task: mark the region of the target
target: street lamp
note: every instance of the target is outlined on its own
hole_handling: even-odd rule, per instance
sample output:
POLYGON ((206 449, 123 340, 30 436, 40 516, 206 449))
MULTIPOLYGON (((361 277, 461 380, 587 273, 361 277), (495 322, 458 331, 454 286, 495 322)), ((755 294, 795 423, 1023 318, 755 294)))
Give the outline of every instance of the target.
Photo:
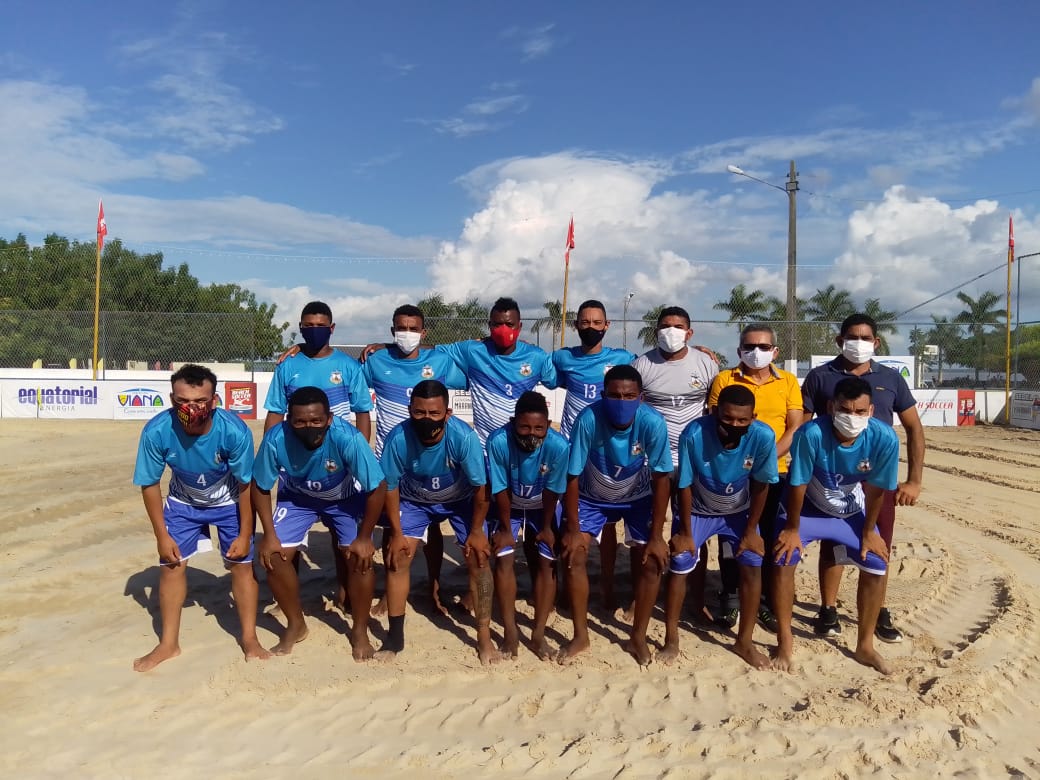
POLYGON ((636 292, 630 292, 625 295, 623 306, 623 348, 627 350, 627 330, 628 314, 627 316, 630 301, 634 296, 636 292))
POLYGON ((727 165, 727 172, 750 179, 786 193, 789 200, 787 268, 786 314, 789 326, 790 360, 794 361, 793 372, 797 366, 797 333, 796 268, 796 194, 799 190, 795 162, 791 159, 788 179, 783 187, 748 174, 738 166, 727 165))

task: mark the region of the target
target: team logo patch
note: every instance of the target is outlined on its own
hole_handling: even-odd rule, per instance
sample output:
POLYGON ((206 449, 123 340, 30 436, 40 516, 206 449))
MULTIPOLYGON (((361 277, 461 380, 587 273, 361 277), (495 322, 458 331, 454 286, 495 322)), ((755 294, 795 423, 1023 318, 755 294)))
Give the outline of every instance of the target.
POLYGON ((524 377, 529 377, 532 373, 532 368, 530 363, 524 362, 526 363, 521 364, 519 371, 520 375, 524 377))
POLYGON ((213 461, 215 465, 220 465, 224 463, 225 459, 222 453, 218 449, 215 453, 213 461))
POLYGON ((746 456, 743 462, 743 470, 751 470, 754 465, 754 460, 753 456, 746 456))
POLYGON ((639 455, 643 453, 643 447, 640 442, 636 442, 632 445, 631 452, 634 455, 639 455))
POLYGON ((539 473, 543 475, 549 473, 550 469, 548 465, 549 464, 544 464, 544 463, 540 465, 539 469, 539 473))
POLYGON ((339 370, 334 370, 330 375, 330 383, 337 385, 342 384, 343 381, 342 374, 339 370))
POLYGON ((434 370, 431 366, 427 364, 422 367, 421 371, 421 375, 423 379, 432 379, 434 376, 434 370))
POLYGON ((857 467, 857 471, 864 473, 871 471, 871 464, 869 459, 863 459, 858 463, 857 467))
POLYGON ((704 389, 706 386, 705 382, 700 378, 698 374, 694 373, 690 375, 689 386, 694 389, 704 389))
POLYGON ((333 459, 329 459, 325 461, 324 465, 326 472, 333 473, 338 471, 339 467, 337 463, 333 459))

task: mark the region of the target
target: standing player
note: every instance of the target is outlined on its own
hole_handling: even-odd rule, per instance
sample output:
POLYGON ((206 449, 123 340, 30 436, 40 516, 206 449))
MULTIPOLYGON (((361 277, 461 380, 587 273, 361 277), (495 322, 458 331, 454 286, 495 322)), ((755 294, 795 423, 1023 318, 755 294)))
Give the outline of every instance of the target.
POLYGON ((793 608, 795 568, 808 542, 825 539, 834 543, 836 565, 857 565, 860 569, 857 598, 858 633, 854 659, 887 675, 892 670, 873 646, 874 631, 883 600, 889 548, 876 529, 886 490, 894 490, 897 484, 899 440, 891 427, 875 419, 871 385, 859 377, 848 377, 838 382, 827 406, 828 414, 799 427, 792 444, 788 491, 776 523, 779 531, 773 550, 776 564, 774 588, 778 625, 778 649, 775 667, 788 672, 792 669, 793 640, 791 626, 793 608))
MULTIPOLYGON (((774 538, 774 524, 783 487, 786 483, 788 454, 794 433, 802 421, 802 395, 796 376, 775 366, 773 362, 778 354, 774 329, 764 324, 750 324, 742 329, 738 346, 739 366, 721 371, 713 382, 708 401, 709 408, 716 409, 721 390, 731 386, 745 387, 753 393, 755 400, 755 419, 768 425, 774 432, 778 457, 779 480, 768 486, 768 495, 759 523, 762 539, 774 538)), ((720 572, 722 577, 721 612, 715 621, 727 628, 736 624, 738 608, 738 567, 731 544, 720 542, 720 572)), ((776 633, 776 623, 772 605, 771 555, 762 560, 762 602, 758 609, 758 621, 768 631, 776 633)))
POLYGON ((491 642, 492 576, 489 564, 491 552, 485 524, 489 504, 485 464, 479 440, 473 429, 450 415, 447 387, 435 380, 423 380, 413 389, 409 402, 409 419, 393 429, 384 444, 382 462, 387 480, 386 512, 391 529, 387 567, 387 603, 389 619, 389 634, 380 655, 391 656, 404 650, 403 624, 410 583, 410 567, 418 542, 424 539, 429 526, 447 519, 451 524, 466 561, 477 626, 478 655, 482 664, 492 663, 502 658, 491 642))
POLYGON ((368 623, 374 586, 372 533, 384 503, 387 483, 369 445, 357 429, 331 414, 328 396, 318 387, 301 387, 288 398, 288 420, 266 431, 258 452, 253 476, 252 499, 265 533, 259 549, 261 561, 268 572, 270 586, 287 621, 286 631, 272 652, 283 656, 291 653, 295 644, 305 639, 308 633, 301 606, 296 562, 299 546, 306 545, 309 529, 319 520, 334 528, 338 546, 336 552, 349 576, 347 584, 352 614, 351 641, 353 658, 359 662, 371 658, 374 652, 369 640, 368 623), (272 513, 271 490, 278 483, 277 509, 272 513))
POLYGON ((691 423, 682 434, 679 445, 679 516, 673 519, 672 556, 667 594, 665 646, 657 656, 664 664, 673 661, 679 653, 678 624, 686 592, 686 577, 697 566, 698 546, 717 534, 720 541, 732 547, 739 570, 740 623, 734 647, 735 653, 756 669, 770 668, 769 659, 754 647, 752 638, 761 591, 761 566, 765 548, 758 528, 770 485, 778 481, 776 447, 773 431, 764 423, 755 420, 755 394, 742 385, 731 385, 722 390, 712 413, 691 423))
MULTIPOLYGON (((925 444, 924 432, 913 395, 899 372, 872 359, 879 344, 876 322, 866 314, 853 314, 843 321, 836 341, 843 353, 834 359, 810 371, 803 383, 802 392, 806 416, 825 411, 838 382, 850 376, 861 377, 872 387, 874 416, 891 427, 897 414, 906 434, 908 469, 907 480, 885 494, 877 524, 879 532, 890 552, 894 533, 895 507, 915 505, 921 490, 925 444)), ((837 598, 843 569, 835 563, 832 545, 824 543, 821 547, 819 566, 821 609, 814 623, 815 633, 822 636, 836 636, 841 631, 837 607, 837 598)), ((883 606, 888 574, 887 568, 883 577, 882 606, 877 622, 876 637, 890 643, 902 642, 902 632, 893 624, 889 610, 883 606)))
POLYGON ((667 566, 668 550, 663 538, 663 528, 671 487, 672 464, 668 448, 668 430, 664 419, 648 405, 642 403, 642 379, 633 366, 620 365, 606 372, 603 397, 580 413, 573 429, 565 501, 566 529, 563 536, 562 554, 573 615, 574 639, 560 651, 559 662, 567 663, 589 647, 587 612, 589 583, 586 567, 588 549, 593 538, 599 539, 605 525, 624 518, 627 538, 634 547, 632 557, 635 598, 633 627, 626 648, 642 666, 650 663, 651 657, 646 642, 646 631, 663 570, 667 566))
POLYGON ((232 591, 241 626, 240 645, 247 660, 271 655, 260 646, 256 631, 258 588, 252 566, 254 521, 249 489, 254 457, 252 435, 242 419, 215 406, 216 376, 206 367, 190 364, 181 367, 171 378, 171 410, 159 413, 148 422, 141 433, 133 482, 141 487, 144 505, 155 534, 160 562, 159 597, 162 631, 159 643, 150 653, 134 661, 134 670, 144 672, 180 654, 179 639, 180 618, 187 591, 186 561, 195 554, 212 549, 208 526, 216 526, 221 554, 231 572, 232 591), (172 473, 166 502, 162 497, 159 481, 168 464, 172 473))
POLYGON ((535 580, 535 615, 531 641, 532 649, 541 660, 548 660, 551 654, 544 637, 545 627, 556 596, 555 533, 559 518, 559 501, 566 488, 569 448, 565 437, 550 429, 549 412, 545 398, 537 392, 529 391, 521 395, 516 404, 514 418, 488 438, 487 451, 491 489, 498 517, 492 539, 495 555, 494 583, 504 629, 503 653, 516 657, 518 648, 518 635, 515 606, 517 588, 514 565, 514 547, 518 537, 524 539, 531 533, 537 540, 537 562, 528 559, 529 567, 539 569, 535 580))

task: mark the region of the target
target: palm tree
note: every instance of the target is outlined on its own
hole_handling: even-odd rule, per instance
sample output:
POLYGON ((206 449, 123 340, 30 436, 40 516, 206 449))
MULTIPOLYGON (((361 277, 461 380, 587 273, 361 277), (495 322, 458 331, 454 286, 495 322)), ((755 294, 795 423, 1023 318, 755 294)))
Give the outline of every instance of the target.
POLYGON ((1000 294, 990 291, 982 292, 978 298, 974 299, 963 291, 959 291, 956 296, 967 308, 955 316, 954 322, 963 323, 968 326, 968 331, 975 344, 975 357, 974 361, 975 383, 979 385, 979 375, 983 360, 985 344, 985 330, 988 325, 998 324, 1008 316, 1006 310, 994 307, 1001 299, 1000 294))
POLYGON ((801 308, 802 314, 818 322, 839 323, 847 317, 856 311, 851 299, 851 293, 846 290, 839 290, 832 284, 821 290, 817 290, 808 300, 805 306, 801 308))
POLYGON ((959 362, 960 346, 962 342, 961 326, 950 322, 947 317, 938 317, 931 315, 934 325, 925 335, 925 343, 936 344, 938 348, 937 365, 937 385, 941 385, 943 380, 942 373, 944 364, 949 365, 959 362))
POLYGON ((884 334, 888 333, 894 335, 899 332, 893 322, 897 316, 896 312, 882 309, 879 298, 867 298, 864 304, 863 312, 874 320, 877 325, 877 335, 880 341, 879 354, 884 355, 890 354, 889 346, 884 334))
POLYGON ((645 312, 641 319, 646 323, 639 331, 637 337, 645 347, 651 348, 657 346, 657 325, 661 313, 665 307, 660 305, 645 312))
MULTIPOLYGON (((561 331, 565 324, 561 319, 562 304, 560 300, 543 302, 543 307, 546 311, 547 315, 536 320, 530 329, 536 336, 540 347, 540 336, 543 331, 550 331, 552 335, 551 345, 555 345, 559 340, 561 331)), ((576 318, 576 313, 569 310, 566 314, 566 322, 573 322, 576 318)))
POLYGON ((760 321, 765 317, 769 304, 764 293, 758 289, 748 293, 744 284, 742 283, 732 288, 729 299, 724 301, 718 301, 713 305, 713 309, 726 312, 730 323, 737 322, 741 328, 747 323, 760 321))

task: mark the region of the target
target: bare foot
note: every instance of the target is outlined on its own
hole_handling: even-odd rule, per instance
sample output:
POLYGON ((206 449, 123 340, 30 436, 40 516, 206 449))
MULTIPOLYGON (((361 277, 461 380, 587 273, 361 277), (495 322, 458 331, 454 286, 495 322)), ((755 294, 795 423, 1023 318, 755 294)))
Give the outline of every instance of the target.
POLYGON ((309 634, 309 630, 304 623, 299 629, 291 630, 287 628, 278 644, 273 647, 270 652, 275 655, 289 655, 296 644, 305 640, 309 634))
POLYGON ((793 673, 797 671, 797 667, 793 660, 793 655, 791 649, 785 649, 777 648, 773 651, 772 668, 778 671, 793 673))
POLYGON ((697 607, 693 607, 690 611, 690 617, 695 626, 702 627, 716 627, 714 617, 711 613, 704 605, 697 607))
POLYGON ((371 607, 371 615, 374 617, 381 617, 387 613, 387 603, 385 595, 378 600, 378 601, 375 605, 371 607))
POLYGON ((367 631, 365 637, 355 638, 351 637, 352 655, 354 660, 358 662, 363 662, 374 658, 375 652, 368 638, 367 631))
POLYGON ((625 610, 621 613, 620 619, 627 624, 631 624, 634 620, 634 616, 635 604, 634 599, 625 610))
POLYGON ((857 649, 854 653, 855 660, 864 665, 875 669, 883 675, 891 675, 892 669, 888 663, 872 648, 868 650, 857 649))
POLYGON ((501 652, 495 649, 493 644, 489 640, 485 643, 481 641, 478 645, 478 656, 481 664, 485 666, 499 663, 505 659, 501 652))
POLYGON ((447 609, 440 599, 440 587, 439 582, 434 581, 431 586, 431 597, 435 608, 438 612, 447 617, 449 613, 447 609))
POLYGON ((379 663, 388 663, 394 661, 398 655, 398 651, 382 648, 373 654, 373 660, 379 663))
POLYGON ((181 652, 179 645, 168 647, 160 643, 148 654, 139 658, 134 661, 133 666, 134 670, 140 672, 145 672, 154 668, 164 661, 180 656, 181 652))
POLYGON ((549 645, 543 636, 539 637, 532 636, 529 647, 538 659, 545 661, 552 660, 553 654, 549 645))
POLYGON ((240 641, 240 645, 244 653, 244 657, 247 662, 254 659, 263 660, 270 658, 271 654, 269 651, 262 647, 257 637, 254 636, 249 639, 240 641))
POLYGON ((577 656, 589 649, 590 645, 588 638, 586 637, 580 641, 576 638, 560 649, 557 658, 558 663, 562 665, 567 665, 574 661, 577 656))
POLYGON ((671 665, 678 657, 680 652, 678 641, 674 642, 667 642, 661 650, 657 652, 655 659, 665 665, 671 665))
POLYGON ((641 639, 630 638, 624 645, 625 651, 632 655, 641 667, 649 666, 652 660, 652 656, 646 642, 645 638, 641 639))
POLYGON ((499 651, 503 657, 510 657, 514 659, 518 657, 519 637, 515 635, 511 637, 506 636, 499 646, 499 651))
POLYGON ((754 647, 755 646, 745 647, 739 644, 734 644, 733 648, 734 652, 751 666, 756 669, 763 670, 772 668, 772 664, 769 658, 754 647))

